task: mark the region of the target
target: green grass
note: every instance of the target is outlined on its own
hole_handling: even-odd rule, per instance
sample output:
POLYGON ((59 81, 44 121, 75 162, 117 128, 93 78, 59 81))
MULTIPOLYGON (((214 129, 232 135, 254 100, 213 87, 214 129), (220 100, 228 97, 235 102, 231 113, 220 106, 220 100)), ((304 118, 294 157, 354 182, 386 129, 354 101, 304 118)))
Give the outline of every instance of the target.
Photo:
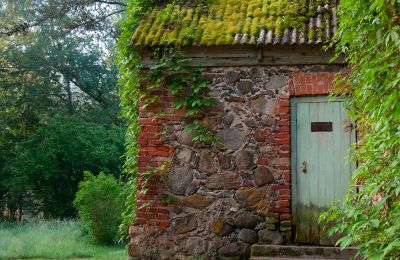
POLYGON ((13 224, 9 223, 0 223, 0 259, 98 259, 117 260, 122 259, 127 260, 126 252, 123 246, 104 246, 94 244, 88 235, 82 234, 79 222, 70 220, 71 221, 43 221, 13 224))

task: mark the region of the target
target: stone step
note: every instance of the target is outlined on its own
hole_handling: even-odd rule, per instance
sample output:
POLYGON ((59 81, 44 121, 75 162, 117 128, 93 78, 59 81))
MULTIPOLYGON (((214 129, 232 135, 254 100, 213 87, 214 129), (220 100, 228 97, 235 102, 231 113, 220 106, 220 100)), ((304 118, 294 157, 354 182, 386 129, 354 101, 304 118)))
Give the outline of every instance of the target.
POLYGON ((356 248, 347 248, 341 251, 339 247, 317 246, 304 246, 282 245, 274 245, 254 244, 251 249, 251 259, 255 260, 280 259, 314 259, 353 259, 356 254, 356 248))
POLYGON ((306 259, 319 260, 335 260, 338 258, 314 258, 304 257, 300 258, 296 257, 264 257, 260 256, 262 257, 251 257, 250 260, 295 260, 297 259, 302 260, 306 259))

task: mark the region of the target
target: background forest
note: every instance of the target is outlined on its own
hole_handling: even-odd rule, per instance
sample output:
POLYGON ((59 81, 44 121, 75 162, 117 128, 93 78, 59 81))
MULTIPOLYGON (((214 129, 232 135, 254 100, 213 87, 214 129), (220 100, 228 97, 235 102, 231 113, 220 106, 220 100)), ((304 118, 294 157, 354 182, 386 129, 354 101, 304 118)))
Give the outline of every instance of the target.
POLYGON ((0 148, 0 208, 4 208, 6 214, 2 217, 21 219, 19 212, 35 214, 41 212, 47 217, 72 217, 76 215, 72 202, 85 170, 95 173, 103 172, 119 177, 123 163, 124 137, 124 127, 122 121, 118 118, 117 71, 114 60, 115 48, 115 30, 119 16, 109 16, 98 23, 93 17, 103 17, 116 10, 114 6, 108 5, 96 6, 96 1, 21 1, 1 1, 0 8, 0 148), (32 21, 32 27, 28 24, 23 21, 32 21), (89 26, 90 21, 95 25, 89 26))
POLYGON ((124 159, 125 124, 119 117, 119 103, 117 81, 117 66, 115 61, 119 22, 123 17, 125 1, 118 2, 70 0, 0 0, 0 9, 0 235, 5 238, 0 240, 0 258, 27 257, 61 258, 70 257, 93 257, 101 259, 124 259, 124 249, 120 247, 109 248, 95 245, 99 242, 103 244, 115 244, 118 239, 117 233, 126 194, 126 177, 121 175, 124 159), (30 220, 24 224, 13 224, 12 221, 30 220), (111 210, 103 205, 113 205, 111 210), (50 240, 54 246, 49 250, 50 240), (100 214, 96 222, 91 221, 100 214), (73 219, 64 221, 56 220, 73 219))

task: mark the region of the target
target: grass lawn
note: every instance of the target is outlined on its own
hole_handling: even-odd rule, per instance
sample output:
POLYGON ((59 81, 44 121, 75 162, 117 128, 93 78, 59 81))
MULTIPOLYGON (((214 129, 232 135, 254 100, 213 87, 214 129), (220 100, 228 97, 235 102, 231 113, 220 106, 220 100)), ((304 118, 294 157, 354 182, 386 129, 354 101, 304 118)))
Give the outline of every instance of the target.
POLYGON ((40 221, 20 224, 0 223, 0 259, 90 259, 127 260, 126 252, 123 246, 104 246, 94 244, 88 236, 81 233, 79 222, 73 221, 40 221))

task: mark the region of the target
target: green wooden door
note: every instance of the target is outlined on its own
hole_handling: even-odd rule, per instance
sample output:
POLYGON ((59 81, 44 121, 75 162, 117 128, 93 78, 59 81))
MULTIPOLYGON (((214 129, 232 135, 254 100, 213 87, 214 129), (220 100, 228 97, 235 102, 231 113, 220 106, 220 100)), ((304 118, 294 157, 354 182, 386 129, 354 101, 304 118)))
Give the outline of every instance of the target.
POLYGON ((296 242, 302 244, 333 245, 335 238, 329 238, 322 226, 318 224, 318 218, 321 213, 328 208, 333 201, 342 200, 349 187, 349 181, 354 165, 348 163, 348 154, 351 143, 355 140, 355 135, 341 101, 328 102, 326 97, 311 97, 309 98, 297 98, 292 101, 292 172, 293 208, 296 232, 296 242))

